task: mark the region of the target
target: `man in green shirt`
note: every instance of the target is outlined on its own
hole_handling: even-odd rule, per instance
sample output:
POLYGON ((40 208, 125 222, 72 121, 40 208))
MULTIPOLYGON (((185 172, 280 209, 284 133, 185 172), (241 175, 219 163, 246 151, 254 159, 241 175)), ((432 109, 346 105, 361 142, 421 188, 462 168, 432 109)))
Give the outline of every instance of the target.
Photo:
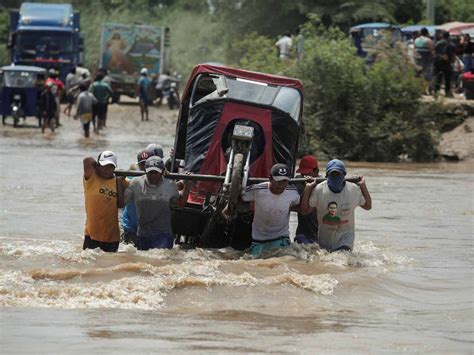
POLYGON ((93 94, 97 101, 97 103, 94 107, 93 117, 93 121, 95 128, 96 117, 98 117, 97 129, 102 129, 107 124, 105 124, 107 112, 108 100, 112 96, 113 92, 110 86, 104 81, 103 82, 104 77, 102 73, 96 75, 96 79, 92 85, 90 91, 93 94))

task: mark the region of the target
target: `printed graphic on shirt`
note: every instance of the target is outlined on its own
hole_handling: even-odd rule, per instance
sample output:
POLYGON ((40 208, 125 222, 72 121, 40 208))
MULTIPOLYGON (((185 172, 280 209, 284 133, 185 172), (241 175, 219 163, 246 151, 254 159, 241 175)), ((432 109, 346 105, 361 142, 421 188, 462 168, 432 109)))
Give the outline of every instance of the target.
POLYGON ((322 219, 323 224, 327 225, 334 226, 334 229, 338 229, 337 228, 341 223, 341 219, 337 214, 338 207, 336 202, 334 201, 330 201, 332 202, 329 202, 327 207, 328 211, 328 213, 323 216, 323 221, 322 219))
POLYGON ((107 188, 107 187, 103 187, 99 189, 99 193, 105 195, 106 199, 109 200, 113 198, 117 198, 117 192, 114 191, 107 188))

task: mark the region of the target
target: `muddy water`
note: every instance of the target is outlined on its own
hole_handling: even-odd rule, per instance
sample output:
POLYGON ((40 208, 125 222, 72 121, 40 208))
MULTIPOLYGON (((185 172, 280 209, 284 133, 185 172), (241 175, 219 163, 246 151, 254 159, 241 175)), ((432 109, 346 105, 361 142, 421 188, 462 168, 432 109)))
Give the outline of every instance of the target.
POLYGON ((87 140, 81 137, 79 122, 63 117, 63 126, 56 132, 42 135, 37 128, 0 127, 0 337, 3 353, 114 353, 151 352, 242 353, 255 352, 302 353, 364 353, 368 352, 451 353, 473 353, 473 221, 473 163, 416 165, 384 164, 349 164, 350 173, 365 175, 374 200, 373 211, 358 211, 355 252, 329 254, 312 247, 292 246, 265 259, 253 260, 245 254, 228 249, 214 250, 174 250, 140 252, 122 245, 118 254, 107 254, 94 250, 81 251, 84 214, 81 175, 83 158, 109 148, 118 154, 120 168, 127 168, 139 150, 151 142, 161 142, 168 152, 173 140, 175 115, 165 108, 151 110, 151 122, 139 122, 138 106, 111 106, 106 132, 87 140))

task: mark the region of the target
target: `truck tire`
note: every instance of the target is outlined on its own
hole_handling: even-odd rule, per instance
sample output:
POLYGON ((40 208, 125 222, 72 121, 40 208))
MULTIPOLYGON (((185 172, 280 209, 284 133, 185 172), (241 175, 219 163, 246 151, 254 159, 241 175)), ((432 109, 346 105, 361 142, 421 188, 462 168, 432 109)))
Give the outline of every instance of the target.
POLYGON ((241 192, 242 182, 242 175, 244 160, 243 153, 237 153, 234 157, 233 166, 230 185, 229 204, 229 210, 232 214, 234 212, 237 206, 239 196, 241 192))

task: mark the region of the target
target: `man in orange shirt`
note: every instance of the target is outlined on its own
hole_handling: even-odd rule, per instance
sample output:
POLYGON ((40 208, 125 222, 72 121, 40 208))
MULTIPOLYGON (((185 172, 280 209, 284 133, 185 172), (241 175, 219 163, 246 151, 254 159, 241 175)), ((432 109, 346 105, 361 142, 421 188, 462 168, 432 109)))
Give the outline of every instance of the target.
POLYGON ((118 221, 118 208, 123 208, 124 204, 124 190, 126 186, 126 181, 121 177, 116 177, 114 173, 117 163, 117 156, 111 151, 105 151, 99 154, 97 161, 91 157, 85 158, 83 162, 84 168, 84 177, 83 181, 84 189, 86 216, 85 233, 83 249, 92 249, 99 248, 107 252, 117 252, 120 238, 120 233, 118 221))

